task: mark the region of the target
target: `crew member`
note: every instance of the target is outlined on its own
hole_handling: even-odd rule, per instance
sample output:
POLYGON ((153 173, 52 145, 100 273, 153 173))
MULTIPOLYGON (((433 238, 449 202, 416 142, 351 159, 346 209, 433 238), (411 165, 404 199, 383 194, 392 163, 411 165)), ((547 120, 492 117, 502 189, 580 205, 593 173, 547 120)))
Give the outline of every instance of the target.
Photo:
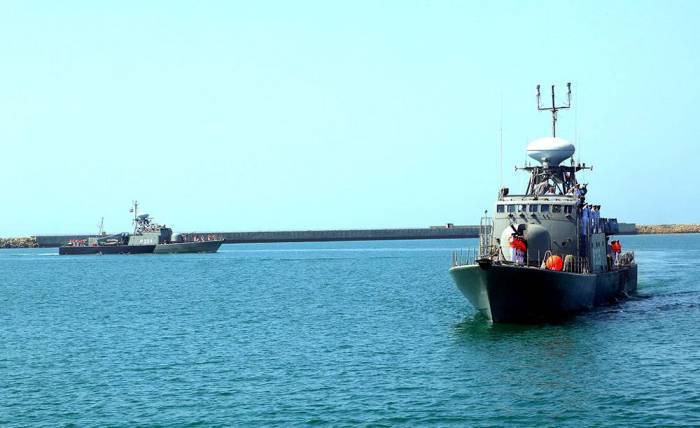
POLYGON ((587 192, 586 186, 585 185, 577 184, 577 189, 575 193, 579 200, 579 206, 583 207, 585 203, 585 196, 587 192))
POLYGON ((526 253, 527 251, 527 247, 525 239, 521 236, 515 236, 517 237, 517 241, 519 254, 518 264, 523 265, 525 264, 526 253))
POLYGON ((510 252, 510 258, 511 262, 516 262, 517 250, 516 237, 515 239, 516 234, 515 233, 511 233, 511 235, 508 242, 509 242, 510 252))
POLYGON ((584 203, 583 207, 580 211, 580 237, 581 235, 580 244, 580 248, 579 250, 582 256, 586 256, 587 252, 588 238, 589 233, 590 213, 590 206, 584 203))
POLYGON ((589 230, 591 215, 591 210, 590 205, 584 204, 581 214, 581 233, 586 236, 589 234, 589 230))
POLYGON ((611 248, 613 252, 614 264, 617 265, 619 261, 619 257, 622 248, 620 243, 619 240, 612 241, 611 248))
POLYGON ((592 232, 595 233, 599 233, 599 207, 598 205, 594 205, 592 206, 591 215, 591 220, 592 232))

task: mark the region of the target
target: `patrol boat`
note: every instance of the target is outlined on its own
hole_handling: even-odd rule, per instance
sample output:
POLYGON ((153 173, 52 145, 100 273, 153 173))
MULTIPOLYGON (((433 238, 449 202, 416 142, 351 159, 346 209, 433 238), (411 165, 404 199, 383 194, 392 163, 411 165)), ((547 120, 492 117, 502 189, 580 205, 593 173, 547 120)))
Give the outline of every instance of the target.
POLYGON ((216 253, 224 240, 213 237, 210 239, 186 242, 181 234, 173 235, 172 230, 164 225, 157 224, 148 214, 138 215, 138 201, 134 201, 132 210, 134 217, 135 230, 132 236, 134 243, 154 244, 155 246, 152 252, 156 254, 179 253, 216 253))
POLYGON ((552 111, 552 137, 541 138, 530 143, 527 148, 528 155, 540 164, 535 166, 529 164, 515 169, 528 172, 530 177, 525 194, 510 194, 508 187, 500 189, 493 219, 485 212, 480 225, 479 249, 470 254, 461 252, 453 254, 452 266, 449 271, 458 288, 477 310, 493 323, 524 323, 556 320, 628 297, 637 290, 637 267, 633 252, 622 253, 618 246, 615 253, 607 242, 611 236, 620 233, 616 219, 599 217, 597 204, 592 213, 585 199, 586 185, 577 181, 576 172, 593 168, 573 161, 574 145, 556 135, 557 111, 571 107, 571 87, 568 83, 567 104, 556 106, 552 85, 552 107, 542 107, 539 84, 537 88, 538 110, 552 111), (571 159, 569 165, 561 165, 567 159, 571 159))
POLYGON ((134 230, 133 234, 123 233, 107 236, 103 235, 101 224, 99 236, 70 241, 67 245, 59 247, 59 255, 122 254, 149 254, 154 252, 158 244, 170 242, 172 231, 169 227, 154 224, 148 214, 138 215, 138 202, 134 200, 134 207, 129 211, 134 213, 134 230))
POLYGON ((59 248, 59 255, 117 254, 135 254, 154 253, 158 254, 173 253, 212 253, 217 251, 224 241, 220 239, 212 239, 193 242, 186 242, 176 234, 174 242, 172 229, 164 225, 157 224, 148 214, 138 214, 138 201, 134 201, 130 212, 134 213, 134 230, 132 234, 124 233, 106 236, 102 235, 85 239, 73 240, 66 245, 59 248))

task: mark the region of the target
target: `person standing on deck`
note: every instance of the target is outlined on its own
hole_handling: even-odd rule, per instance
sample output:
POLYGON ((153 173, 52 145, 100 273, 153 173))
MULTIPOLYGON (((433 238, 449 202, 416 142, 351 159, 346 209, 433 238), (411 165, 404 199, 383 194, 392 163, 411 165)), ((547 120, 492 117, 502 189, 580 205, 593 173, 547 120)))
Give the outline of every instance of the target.
POLYGON ((576 184, 574 192, 574 194, 579 201, 579 207, 582 208, 584 204, 585 199, 583 191, 580 184, 576 184))
POLYGON ((594 205, 592 206, 591 215, 591 225, 592 233, 599 233, 599 217, 600 219, 599 211, 599 207, 598 205, 594 205))
POLYGON ((521 236, 516 235, 515 238, 516 247, 517 261, 517 265, 524 265, 526 256, 527 249, 527 245, 525 239, 521 236))
POLYGON ((581 247, 579 250, 584 257, 587 253, 586 249, 587 249, 589 231, 590 223, 591 211, 589 205, 584 203, 584 205, 581 211, 581 232, 581 247))
POLYGON ((613 262, 616 266, 619 262, 619 257, 622 248, 620 243, 619 240, 612 241, 611 248, 613 252, 613 258, 614 258, 613 262))

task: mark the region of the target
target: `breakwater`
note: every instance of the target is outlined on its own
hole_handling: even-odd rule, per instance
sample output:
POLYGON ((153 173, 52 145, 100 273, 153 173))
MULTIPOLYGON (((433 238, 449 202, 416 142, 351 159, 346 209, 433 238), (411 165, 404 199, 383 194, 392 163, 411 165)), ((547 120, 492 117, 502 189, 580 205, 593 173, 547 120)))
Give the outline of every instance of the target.
MULTIPOLYGON (((324 230, 292 231, 223 232, 196 232, 180 233, 188 241, 211 239, 224 239, 225 243, 254 243, 299 242, 350 241, 439 239, 452 239, 475 238, 479 235, 479 226, 471 225, 449 225, 421 228, 324 230)), ((0 240, 0 247, 8 248, 17 247, 58 247, 65 244, 71 240, 85 239, 96 235, 82 234, 73 234, 69 235, 39 235, 28 238, 10 238, 0 240), (7 245, 2 244, 7 241, 7 245)), ((700 232, 700 225, 669 225, 675 227, 669 228, 663 225, 657 226, 638 226, 633 223, 619 223, 619 234, 654 233, 687 233, 693 231, 700 232)))
MULTIPOLYGON (((186 241, 190 241, 210 239, 224 239, 225 243, 262 243, 285 242, 315 242, 338 241, 389 240, 442 239, 478 238, 479 226, 456 226, 446 226, 423 228, 384 229, 315 230, 301 231, 268 231, 246 232, 198 232, 180 233, 186 241)), ((82 239, 95 235, 44 235, 35 237, 38 247, 57 247, 66 244, 69 240, 82 239)))
POLYGON ((416 228, 406 229, 365 229, 349 230, 297 231, 249 232, 229 232, 209 234, 197 233, 189 233, 183 234, 186 240, 208 239, 212 236, 224 239, 226 243, 261 243, 284 242, 313 242, 336 241, 402 240, 429 239, 447 239, 474 238, 479 236, 479 226, 453 226, 451 227, 416 228))

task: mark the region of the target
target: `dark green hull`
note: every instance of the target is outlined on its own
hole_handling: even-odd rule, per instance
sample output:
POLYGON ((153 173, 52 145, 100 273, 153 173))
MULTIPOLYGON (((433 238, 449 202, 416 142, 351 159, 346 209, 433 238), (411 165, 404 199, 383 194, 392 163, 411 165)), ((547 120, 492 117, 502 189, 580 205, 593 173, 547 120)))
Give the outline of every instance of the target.
POLYGON ((216 253, 224 241, 222 240, 212 240, 210 241, 187 242, 179 243, 159 244, 155 246, 154 254, 180 253, 216 253))
POLYGON ((112 245, 110 246, 65 246, 59 247, 59 255, 98 255, 109 254, 149 254, 154 252, 155 245, 112 245))
POLYGON ((603 305, 610 304, 637 291, 637 265, 633 264, 613 271, 595 274, 580 274, 509 265, 491 265, 487 266, 471 265, 453 267, 450 272, 460 290, 481 313, 494 322, 515 323, 525 323, 546 321, 559 319, 603 305))

